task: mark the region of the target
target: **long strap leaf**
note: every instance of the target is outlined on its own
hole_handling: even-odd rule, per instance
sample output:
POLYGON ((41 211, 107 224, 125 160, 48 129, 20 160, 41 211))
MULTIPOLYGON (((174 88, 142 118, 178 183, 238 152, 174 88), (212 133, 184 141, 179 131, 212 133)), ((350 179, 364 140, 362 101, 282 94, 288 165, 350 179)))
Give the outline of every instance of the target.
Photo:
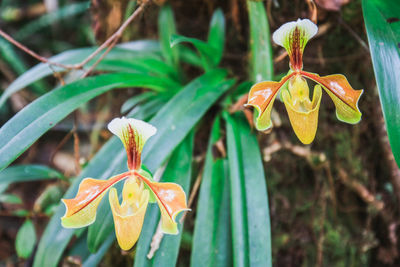
POLYGON ((231 232, 229 187, 228 168, 228 163, 226 158, 220 158, 214 155, 214 145, 221 137, 220 119, 218 117, 213 126, 207 152, 198 201, 196 212, 196 217, 191 258, 191 267, 203 267, 224 266, 228 267, 232 266, 232 237, 231 232))
POLYGON ((247 5, 249 18, 250 30, 250 79, 254 82, 259 82, 265 80, 272 80, 273 76, 273 61, 272 48, 270 38, 270 31, 266 13, 263 1, 247 0, 247 5))
POLYGON ((233 256, 234 266, 272 266, 271 249, 271 240, 270 225, 268 201, 265 178, 260 151, 256 137, 251 131, 245 119, 241 116, 231 116, 224 113, 227 124, 227 143, 231 191, 231 214, 233 245, 233 256))
POLYGON ((154 77, 135 74, 119 73, 114 74, 107 74, 86 78, 64 86, 52 91, 36 100, 26 107, 7 122, 0 130, 0 170, 6 167, 21 154, 41 136, 56 124, 77 108, 91 99, 105 92, 115 88, 130 87, 144 87, 151 88, 155 90, 163 90, 165 87, 161 80, 155 83, 154 77))
POLYGON ((400 5, 398 0, 362 0, 364 18, 368 37, 370 50, 372 58, 376 81, 377 83, 385 121, 390 143, 394 156, 399 167, 400 167, 400 79, 399 71, 400 69, 400 24, 399 20, 400 12, 400 5))
MULTIPOLYGON (((135 261, 134 266, 146 267, 155 266, 153 267, 175 266, 177 261, 183 229, 183 224, 178 224, 179 234, 177 235, 164 235, 160 244, 160 246, 151 259, 148 259, 147 256, 150 250, 150 246, 153 237, 157 230, 160 217, 160 212, 157 205, 152 205, 147 212, 144 224, 146 228, 142 233, 139 239, 135 256, 135 261)), ((180 184, 189 197, 190 186, 192 174, 192 156, 193 150, 194 132, 192 131, 176 149, 170 159, 161 180, 163 182, 172 182, 180 184)), ((178 216, 176 221, 179 221, 180 216, 178 216)))

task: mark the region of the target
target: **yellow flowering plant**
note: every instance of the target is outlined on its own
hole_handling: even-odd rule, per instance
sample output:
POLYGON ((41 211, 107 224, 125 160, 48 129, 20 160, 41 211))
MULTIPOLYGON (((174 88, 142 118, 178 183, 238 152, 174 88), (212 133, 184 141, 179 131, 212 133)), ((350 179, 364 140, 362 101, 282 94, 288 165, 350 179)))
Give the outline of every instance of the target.
POLYGON ((116 118, 109 123, 108 128, 111 132, 120 138, 124 146, 127 153, 127 159, 128 171, 112 177, 107 180, 100 180, 89 178, 85 178, 80 184, 76 197, 72 199, 63 199, 66 209, 65 215, 60 219, 64 228, 78 228, 87 226, 91 224, 95 221, 97 208, 100 202, 109 190, 109 201, 114 221, 116 237, 120 247, 124 250, 128 250, 133 247, 139 237, 143 224, 145 214, 149 202, 152 203, 157 202, 161 212, 161 229, 164 233, 171 234, 178 234, 178 229, 175 220, 176 216, 182 211, 187 210, 186 195, 181 186, 174 183, 164 183, 154 182, 150 173, 142 169, 141 158, 141 153, 147 140, 156 133, 156 128, 148 123, 135 119, 121 117, 123 118, 116 118), (122 203, 119 202, 117 190, 112 186, 123 180, 125 180, 122 192, 122 203))
POLYGON ((318 28, 314 23, 307 19, 299 19, 296 21, 286 23, 276 30, 273 35, 273 39, 275 43, 285 48, 290 58, 290 69, 287 75, 282 78, 279 82, 269 81, 260 82, 252 86, 249 93, 247 105, 252 106, 256 109, 258 113, 255 125, 258 130, 263 131, 272 128, 271 112, 274 101, 279 91, 281 91, 281 98, 284 103, 289 116, 290 121, 295 133, 301 142, 305 144, 311 143, 314 139, 316 134, 318 122, 318 114, 322 96, 322 87, 332 99, 335 105, 337 118, 341 121, 352 124, 358 123, 361 119, 362 115, 358 107, 358 102, 363 90, 354 90, 349 83, 344 75, 338 74, 323 76, 313 73, 303 71, 303 52, 307 42, 317 33, 318 28), (312 100, 310 98, 310 90, 306 78, 318 83, 314 88, 312 100))

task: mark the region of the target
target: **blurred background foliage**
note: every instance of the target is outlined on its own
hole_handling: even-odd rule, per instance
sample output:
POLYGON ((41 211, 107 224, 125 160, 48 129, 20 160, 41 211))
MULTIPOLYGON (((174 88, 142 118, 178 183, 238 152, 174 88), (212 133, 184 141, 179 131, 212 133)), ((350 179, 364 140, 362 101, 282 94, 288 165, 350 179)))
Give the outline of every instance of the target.
MULTIPOLYGON (((303 61, 308 71, 324 74, 343 73, 355 88, 366 90, 359 103, 364 118, 357 126, 343 124, 334 117, 334 104, 323 96, 317 137, 311 146, 302 146, 294 135, 282 104, 277 104, 273 113, 274 129, 269 133, 254 134, 245 118, 250 115, 239 108, 233 108, 260 74, 263 80, 278 80, 287 68, 288 61, 281 48, 270 43, 270 33, 287 21, 310 17, 310 2, 305 0, 270 0, 266 1, 222 0, 160 1, 150 5, 125 31, 118 46, 101 61, 89 78, 79 79, 84 70, 65 71, 41 64, 33 68, 38 62, 0 37, 0 87, 3 91, 0 101, 0 124, 12 121, 18 129, 6 124, 1 130, 0 164, 2 169, 16 159, 12 166, 0 171, 0 264, 48 266, 60 264, 64 266, 124 265, 147 266, 221 266, 265 266, 272 263, 267 251, 271 252, 273 266, 396 266, 400 264, 398 237, 399 230, 400 174, 389 145, 374 75, 364 22, 361 0, 317 1, 319 34, 307 45, 303 61), (148 120, 158 126, 160 135, 150 145, 152 152, 145 152, 144 163, 154 173, 163 166, 165 176, 176 178, 188 194, 192 212, 188 213, 179 237, 165 237, 152 260, 145 258, 159 221, 156 209, 149 209, 140 241, 132 252, 121 252, 113 240, 113 226, 106 205, 100 207, 98 221, 87 229, 72 232, 58 228, 60 215, 65 211, 57 205, 64 193, 72 195, 80 180, 88 175, 103 179, 123 168, 123 152, 115 140, 105 128, 108 121, 121 114, 148 120), (209 247, 217 251, 215 255, 204 249, 209 247), (268 201, 265 191, 265 182, 268 187, 268 201)), ((79 63, 93 51, 93 46, 103 43, 137 7, 136 1, 122 0, 71 1, 67 0, 2 0, 0 4, 0 28, 40 55, 68 64, 79 63)))

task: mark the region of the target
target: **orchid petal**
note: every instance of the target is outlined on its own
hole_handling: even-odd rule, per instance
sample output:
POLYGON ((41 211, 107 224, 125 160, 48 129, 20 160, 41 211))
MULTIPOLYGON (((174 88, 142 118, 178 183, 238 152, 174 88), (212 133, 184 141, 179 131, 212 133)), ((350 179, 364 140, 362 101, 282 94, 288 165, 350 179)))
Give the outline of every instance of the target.
POLYGON ((128 159, 128 168, 131 170, 136 170, 140 168, 141 164, 141 153, 144 145, 148 139, 156 133, 157 129, 150 124, 140 120, 129 118, 122 117, 113 119, 108 125, 108 129, 114 134, 118 136, 121 140, 126 150, 128 159))
POLYGON ((316 134, 318 123, 318 114, 321 100, 322 96, 322 90, 320 85, 316 85, 314 91, 313 99, 309 106, 311 107, 310 109, 305 111, 301 111, 296 107, 292 104, 293 100, 290 95, 286 90, 282 92, 282 97, 293 129, 296 135, 303 144, 310 144, 314 139, 316 134))
POLYGON ((318 27, 311 21, 307 19, 298 19, 297 21, 289 22, 284 24, 274 32, 273 37, 274 42, 279 45, 285 48, 290 58, 291 68, 298 70, 302 69, 302 57, 304 49, 307 43, 318 31, 318 27))
POLYGON ((161 213, 161 229, 164 233, 171 234, 178 234, 178 229, 177 224, 175 220, 177 215, 181 212, 187 210, 191 210, 187 206, 186 199, 186 195, 184 191, 180 185, 173 183, 165 183, 153 182, 141 175, 138 175, 150 189, 154 195, 156 199, 160 209, 161 213))
POLYGON ((140 235, 149 200, 149 191, 144 188, 142 183, 140 187, 134 179, 128 179, 125 183, 123 190, 123 198, 122 205, 120 205, 117 194, 117 190, 114 188, 111 189, 109 195, 109 200, 113 216, 117 241, 122 250, 129 250, 135 245, 140 235))
POLYGON ((65 215, 61 219, 62 225, 66 228, 77 228, 86 226, 91 224, 95 221, 97 208, 100 202, 104 196, 111 186, 128 176, 128 174, 124 173, 113 177, 107 180, 98 180, 90 178, 86 178, 82 180, 79 187, 78 192, 75 198, 71 199, 62 199, 62 200, 66 207, 66 211, 65 215))
POLYGON ((341 121, 352 124, 358 123, 361 119, 362 114, 358 107, 358 102, 364 90, 354 90, 349 83, 344 75, 339 74, 324 76, 322 77, 316 74, 306 72, 302 71, 301 73, 304 77, 309 78, 320 84, 332 99, 336 107, 336 112, 337 118, 341 121))
MULTIPOLYGON (((151 173, 143 169, 141 169, 137 171, 137 173, 139 178, 142 178, 142 176, 148 180, 152 182, 154 181, 151 173)), ((152 192, 150 187, 145 183, 145 189, 146 187, 149 191, 150 189, 149 199, 149 203, 157 203, 157 201, 156 197, 153 192, 152 192)))
POLYGON ((285 83, 293 74, 289 74, 283 78, 280 82, 266 81, 258 83, 252 86, 249 93, 248 97, 248 101, 246 106, 252 106, 258 111, 258 115, 255 123, 257 130, 263 131, 267 130, 272 127, 271 114, 272 107, 277 94, 280 89, 285 83))

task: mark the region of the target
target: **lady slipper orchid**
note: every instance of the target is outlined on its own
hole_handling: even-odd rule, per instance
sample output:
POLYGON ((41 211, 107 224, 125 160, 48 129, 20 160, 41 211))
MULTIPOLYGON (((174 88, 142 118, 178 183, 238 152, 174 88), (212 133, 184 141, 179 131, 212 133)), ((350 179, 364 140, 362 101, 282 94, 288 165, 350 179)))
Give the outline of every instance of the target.
POLYGON ((72 199, 63 199, 66 209, 66 213, 61 219, 62 225, 66 228, 77 228, 86 226, 91 224, 95 221, 97 208, 101 200, 109 190, 109 201, 114 220, 116 237, 120 247, 124 250, 128 250, 134 246, 140 234, 142 227, 148 203, 157 202, 161 212, 161 229, 164 233, 171 234, 178 234, 178 229, 175 221, 176 215, 183 211, 187 210, 186 197, 185 193, 180 185, 172 183, 164 183, 154 182, 150 174, 141 168, 141 154, 143 147, 148 139, 156 133, 156 128, 149 124, 140 120, 123 118, 115 118, 109 123, 108 128, 111 132, 120 138, 124 146, 127 153, 127 159, 128 171, 105 180, 98 180, 90 178, 83 179, 79 187, 76 197, 72 199), (123 180, 125 180, 122 192, 122 203, 119 202, 117 190, 111 186, 123 180))
POLYGON ((358 107, 358 101, 364 90, 354 90, 350 85, 345 76, 338 74, 324 76, 304 71, 302 59, 304 49, 307 43, 317 32, 318 28, 314 23, 307 19, 299 19, 296 21, 286 23, 273 33, 273 41, 286 49, 290 59, 290 72, 278 82, 270 81, 264 81, 253 85, 249 93, 247 105, 252 106, 259 112, 255 124, 257 129, 263 131, 272 127, 271 116, 272 106, 276 97, 278 92, 281 91, 281 98, 285 105, 290 121, 295 133, 302 143, 309 144, 314 140, 317 128, 318 120, 318 115, 322 94, 321 86, 332 99, 336 108, 336 115, 339 120, 347 123, 354 124, 359 122, 362 115, 358 107), (314 88, 312 100, 310 100, 310 91, 306 79, 310 79, 318 84, 314 88))

